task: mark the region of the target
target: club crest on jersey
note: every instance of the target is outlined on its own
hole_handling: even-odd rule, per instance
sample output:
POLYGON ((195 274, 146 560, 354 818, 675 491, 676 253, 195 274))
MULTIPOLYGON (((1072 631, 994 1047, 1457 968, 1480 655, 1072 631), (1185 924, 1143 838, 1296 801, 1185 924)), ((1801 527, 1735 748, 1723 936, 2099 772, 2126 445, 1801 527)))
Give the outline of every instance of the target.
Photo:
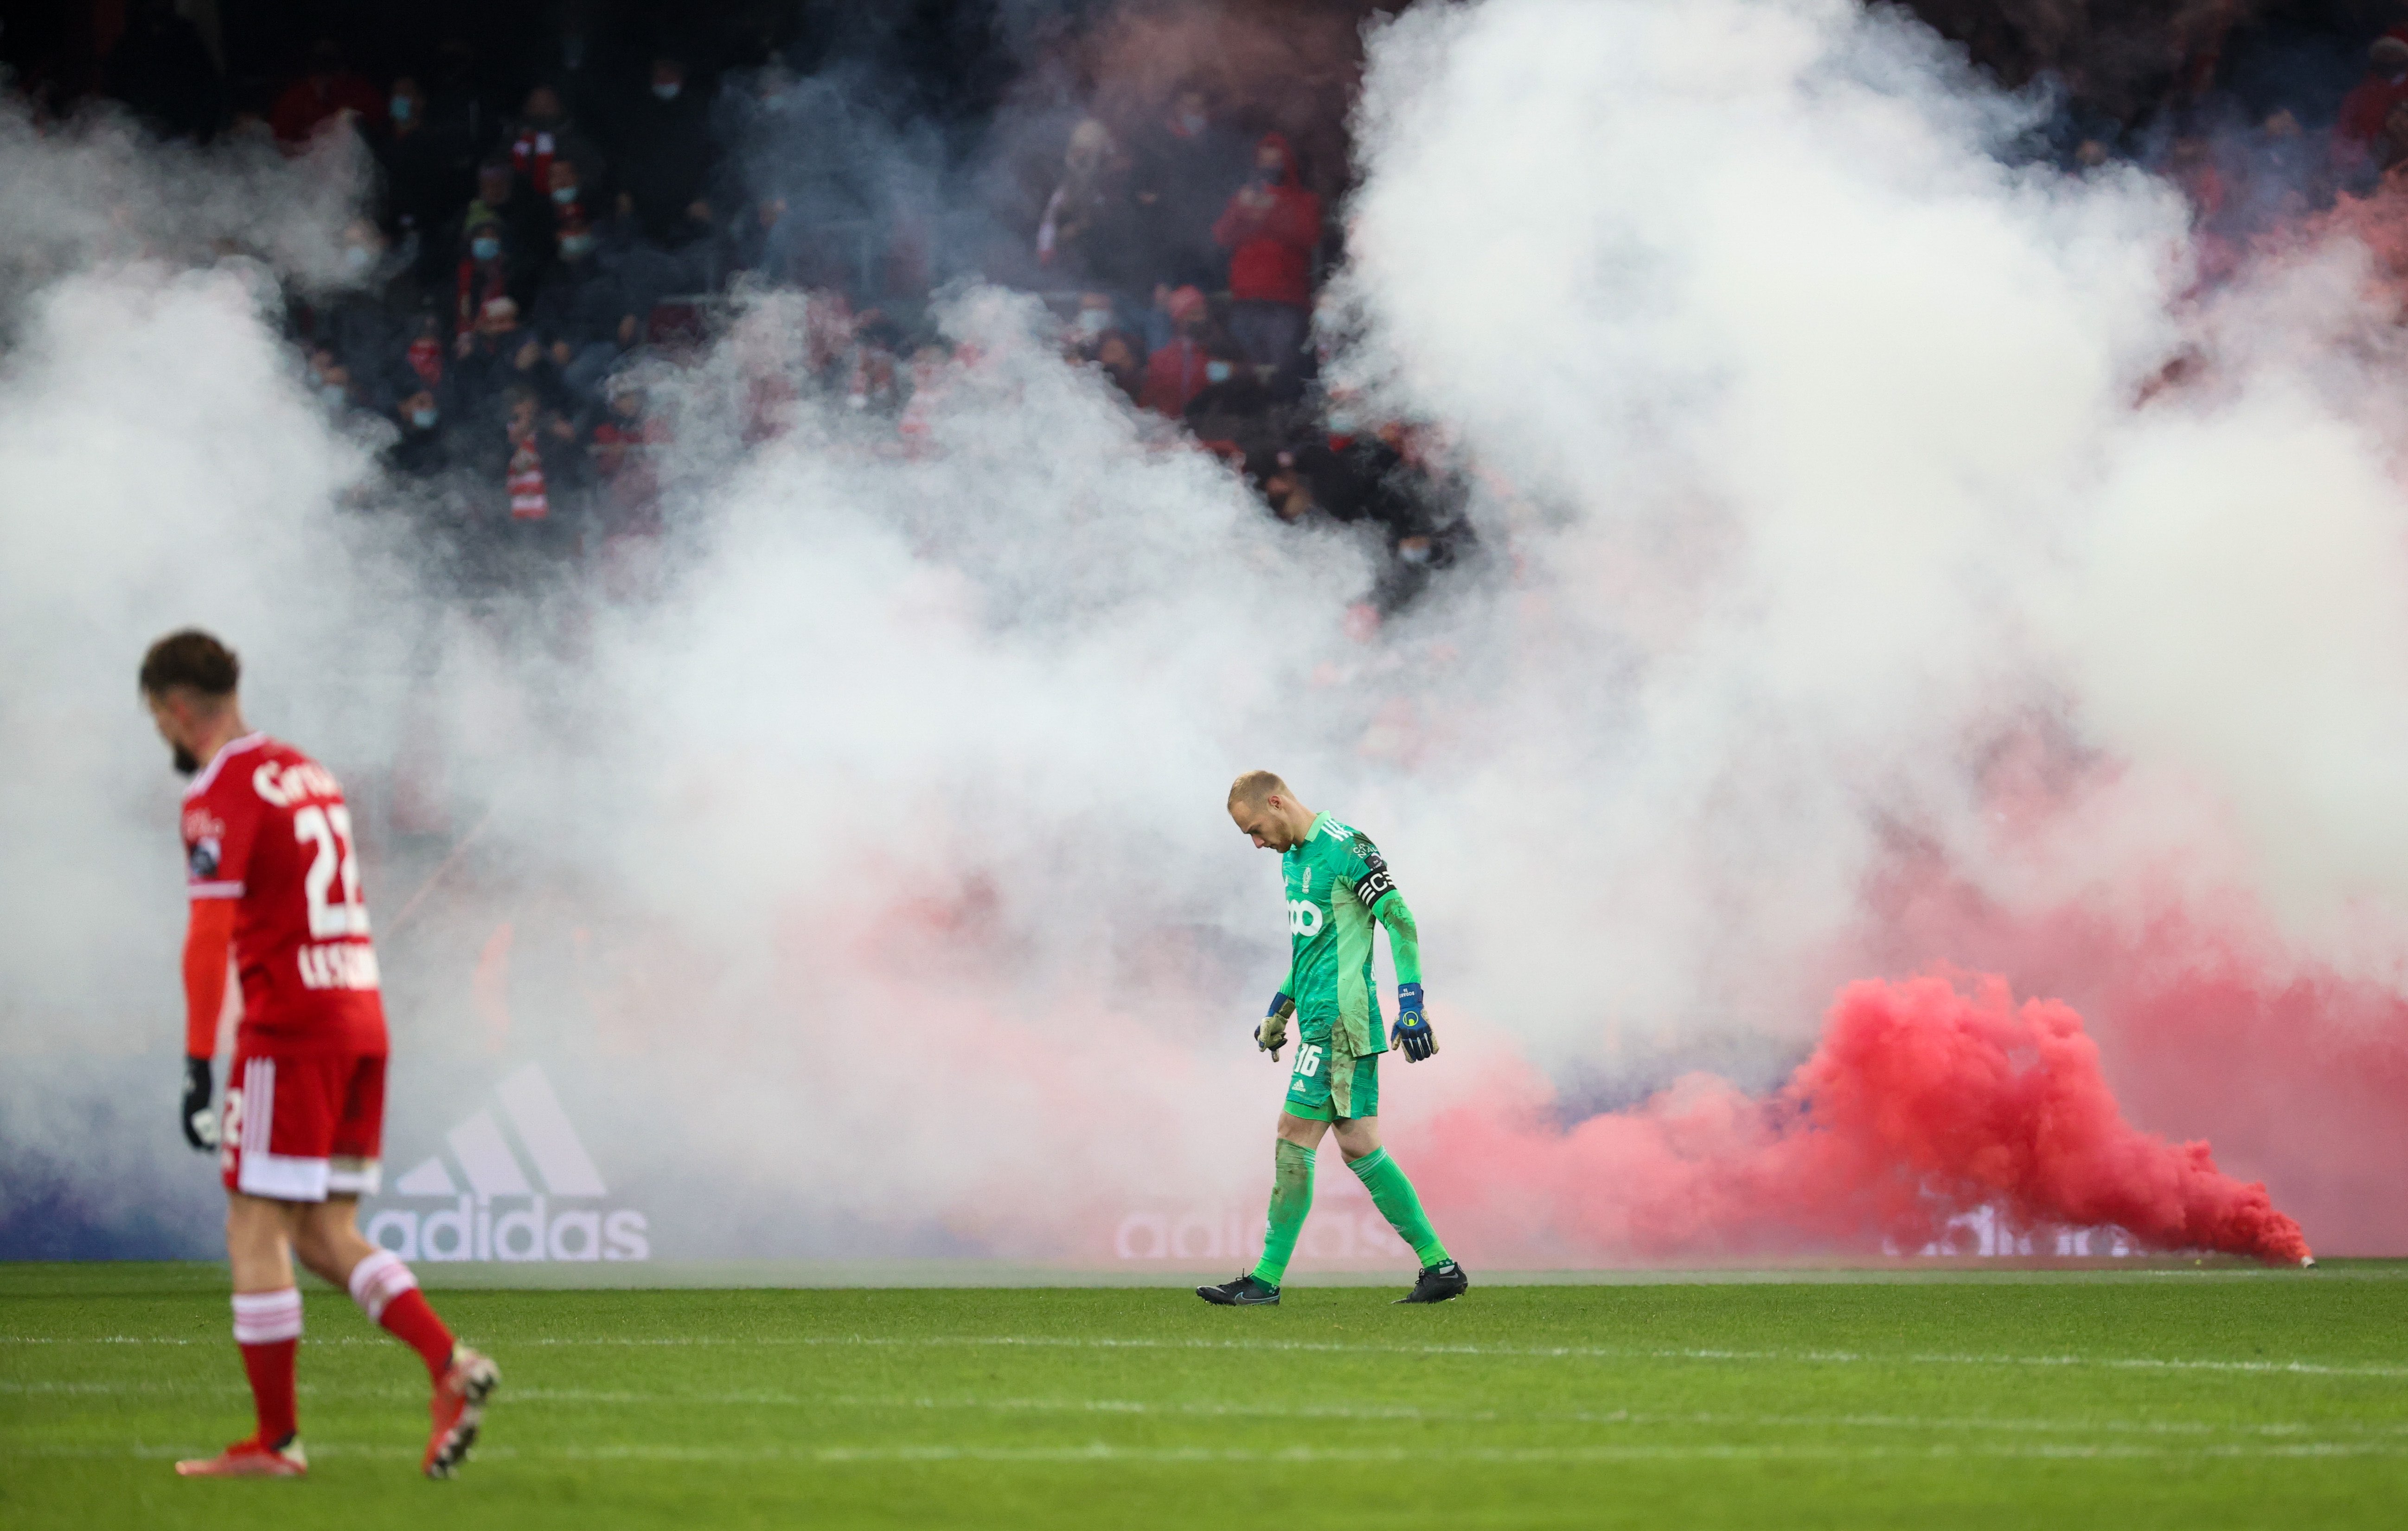
POLYGON ((204 836, 192 846, 188 859, 189 870, 193 878, 199 880, 208 880, 215 877, 222 861, 222 843, 216 836, 204 836))

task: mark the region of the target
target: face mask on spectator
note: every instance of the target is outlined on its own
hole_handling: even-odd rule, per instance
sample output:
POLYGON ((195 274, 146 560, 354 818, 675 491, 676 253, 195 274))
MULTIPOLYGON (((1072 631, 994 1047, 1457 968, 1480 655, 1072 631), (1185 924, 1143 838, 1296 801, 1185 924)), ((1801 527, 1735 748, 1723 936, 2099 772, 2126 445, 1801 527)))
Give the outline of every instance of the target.
POLYGON ((1095 336, 1104 334, 1110 327, 1111 320, 1111 311, 1104 309, 1082 309, 1077 317, 1077 326, 1083 335, 1095 336))
POLYGON ((676 99, 681 89, 681 82, 673 81, 654 82, 652 88, 652 93, 660 101, 666 102, 676 99))
POLYGON ((396 94, 390 102, 390 115, 396 123, 410 120, 414 107, 414 103, 410 97, 396 94))
POLYGON ((331 408, 340 408, 348 402, 348 391, 343 385, 330 384, 322 384, 320 390, 322 400, 331 408))
POLYGON ((493 237, 479 237, 471 242, 471 253, 478 261, 491 261, 496 259, 500 252, 500 240, 493 237))
POLYGON ((375 261, 374 252, 366 247, 354 245, 346 247, 344 257, 347 267, 354 273, 366 271, 375 261))
POLYGON ((1328 434, 1337 436, 1352 436, 1359 434, 1361 422, 1358 416, 1351 410, 1342 408, 1333 408, 1327 412, 1326 422, 1328 434))
POLYGON ((1217 384, 1228 381, 1234 371, 1231 364, 1225 361, 1209 361, 1205 370, 1206 378, 1210 383, 1217 384))
POLYGON ((589 235, 563 236, 560 241, 560 251, 564 258, 574 260, 580 259, 589 254, 594 247, 594 238, 589 235))
POLYGON ((1188 112, 1181 114, 1179 121, 1182 127, 1190 135, 1201 134, 1209 124, 1209 120, 1201 112, 1188 112))
POLYGON ((1412 538, 1400 543, 1397 551, 1397 555, 1403 563, 1412 565, 1428 565, 1433 555, 1433 548, 1426 539, 1412 538))
POLYGON ((411 425, 420 430, 431 430, 437 423, 439 417, 439 410, 430 408, 413 410, 410 416, 411 425))
POLYGON ((573 185, 553 188, 551 194, 556 204, 566 206, 576 202, 579 194, 579 188, 573 185))

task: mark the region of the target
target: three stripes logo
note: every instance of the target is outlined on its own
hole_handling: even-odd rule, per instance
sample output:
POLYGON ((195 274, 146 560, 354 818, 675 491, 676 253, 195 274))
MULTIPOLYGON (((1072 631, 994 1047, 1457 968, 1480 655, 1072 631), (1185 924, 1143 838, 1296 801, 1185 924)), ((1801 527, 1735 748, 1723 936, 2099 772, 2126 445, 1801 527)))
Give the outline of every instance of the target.
POLYGON ((440 1201, 439 1209, 384 1205, 367 1220, 365 1237, 410 1262, 642 1261, 651 1258, 647 1218, 638 1209, 602 1206, 608 1188, 539 1066, 530 1063, 501 1080, 494 1089, 501 1117, 482 1108, 450 1129, 445 1139, 450 1153, 430 1156, 396 1178, 385 1201, 440 1201))

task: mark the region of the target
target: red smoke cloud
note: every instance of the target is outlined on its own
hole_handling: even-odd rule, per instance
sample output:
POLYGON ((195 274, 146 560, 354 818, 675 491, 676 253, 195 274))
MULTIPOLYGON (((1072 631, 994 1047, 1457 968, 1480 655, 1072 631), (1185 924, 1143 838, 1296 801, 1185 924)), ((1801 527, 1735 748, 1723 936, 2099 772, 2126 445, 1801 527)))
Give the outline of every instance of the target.
POLYGON ((2004 979, 1936 977, 1853 982, 1835 1000, 1819 1048, 1775 1095, 1759 1101, 1710 1076, 1691 1076, 1631 1111, 1599 1115, 1563 1130, 1544 1120, 1544 1087, 1508 1085, 1509 1096, 1447 1109, 1436 1118, 1413 1170, 1474 1259, 1480 1247, 1658 1258, 1819 1248, 1921 1247, 1942 1237, 1950 1218, 1988 1206, 2014 1229, 2118 1226, 2148 1249, 2219 1251, 2294 1263, 2309 1252, 2298 1224, 2272 1206, 2265 1188, 2219 1173, 2205 1143, 2172 1144, 2128 1123, 2104 1078, 2098 1048, 2071 1007, 2046 999, 2015 1004, 2004 979))

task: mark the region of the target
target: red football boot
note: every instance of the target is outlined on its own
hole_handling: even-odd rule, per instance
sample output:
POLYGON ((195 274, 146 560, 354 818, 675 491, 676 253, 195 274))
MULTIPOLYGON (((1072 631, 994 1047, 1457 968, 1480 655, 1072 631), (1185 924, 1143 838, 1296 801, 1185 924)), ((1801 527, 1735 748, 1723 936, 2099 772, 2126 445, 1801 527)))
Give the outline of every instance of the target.
POLYGON ((308 1475, 308 1462, 298 1436, 294 1436, 280 1446, 270 1446, 254 1438, 233 1444, 215 1458, 179 1460, 174 1468, 179 1476, 300 1478, 308 1475))
POLYGON ((484 1403, 499 1383, 499 1370, 489 1358, 464 1345, 457 1345, 429 1406, 433 1427, 423 1467, 425 1477, 450 1478, 468 1455, 480 1431, 484 1403))

